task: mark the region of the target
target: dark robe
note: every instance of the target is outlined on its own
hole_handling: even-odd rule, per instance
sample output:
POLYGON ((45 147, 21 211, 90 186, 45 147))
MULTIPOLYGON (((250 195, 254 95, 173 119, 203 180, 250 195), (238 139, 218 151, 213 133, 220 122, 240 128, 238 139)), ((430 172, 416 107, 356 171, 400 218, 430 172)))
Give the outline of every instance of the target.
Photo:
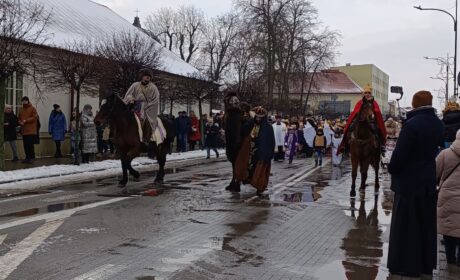
POLYGON ((395 193, 390 233, 388 260, 389 273, 417 277, 421 274, 431 274, 437 263, 436 206, 436 164, 435 159, 443 140, 444 126, 435 113, 433 107, 415 109, 408 114, 408 118, 402 129, 388 168, 389 172, 392 176, 391 188, 395 193))

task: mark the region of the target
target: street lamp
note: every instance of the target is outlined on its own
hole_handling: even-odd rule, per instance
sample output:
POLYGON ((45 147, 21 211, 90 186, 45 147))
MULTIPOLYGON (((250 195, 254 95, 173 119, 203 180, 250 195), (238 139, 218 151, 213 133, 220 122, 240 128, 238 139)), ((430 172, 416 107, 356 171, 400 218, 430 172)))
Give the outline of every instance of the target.
POLYGON ((447 11, 441 9, 433 8, 423 8, 419 5, 420 6, 414 6, 414 8, 422 11, 425 10, 437 11, 442 12, 448 15, 453 19, 454 23, 455 43, 454 52, 455 50, 454 59, 454 95, 456 99, 458 96, 457 74, 457 22, 458 0, 456 0, 456 6, 455 17, 450 13, 447 11))

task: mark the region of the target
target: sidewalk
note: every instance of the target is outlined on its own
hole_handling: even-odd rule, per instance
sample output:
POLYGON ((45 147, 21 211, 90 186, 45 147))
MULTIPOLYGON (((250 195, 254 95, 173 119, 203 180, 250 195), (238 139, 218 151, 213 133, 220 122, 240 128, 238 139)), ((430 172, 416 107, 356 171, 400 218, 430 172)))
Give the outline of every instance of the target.
MULTIPOLYGON (((38 159, 31 165, 27 165, 20 163, 10 163, 10 168, 13 164, 21 167, 30 167, 25 169, 19 169, 0 172, 0 195, 3 195, 20 192, 38 190, 61 185, 70 181, 74 183, 88 181, 121 175, 121 164, 119 159, 101 160, 87 164, 77 165, 73 165, 73 159, 69 158, 53 159, 55 158, 38 159)), ((199 150, 183 153, 174 153, 167 156, 166 168, 175 168, 208 162, 211 160, 206 160, 206 152, 199 150)), ((132 165, 137 171, 142 172, 154 171, 158 169, 157 161, 144 157, 140 157, 133 160, 132 165)), ((218 160, 225 160, 225 150, 218 151, 223 156, 218 160)))

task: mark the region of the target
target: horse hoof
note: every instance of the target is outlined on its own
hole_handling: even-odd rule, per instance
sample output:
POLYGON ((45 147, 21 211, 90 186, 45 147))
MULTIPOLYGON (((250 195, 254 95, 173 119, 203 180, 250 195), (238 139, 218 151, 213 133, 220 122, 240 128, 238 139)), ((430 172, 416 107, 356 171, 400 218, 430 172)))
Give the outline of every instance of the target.
POLYGON ((133 176, 133 181, 135 182, 139 182, 140 180, 140 176, 133 176))
POLYGON ((356 191, 355 190, 351 190, 350 193, 350 197, 356 197, 356 191))
POLYGON ((155 180, 154 182, 154 186, 159 187, 163 185, 163 180, 155 180))
POLYGON ((119 188, 123 188, 126 187, 127 183, 127 181, 123 180, 121 181, 119 181, 118 186, 119 188))

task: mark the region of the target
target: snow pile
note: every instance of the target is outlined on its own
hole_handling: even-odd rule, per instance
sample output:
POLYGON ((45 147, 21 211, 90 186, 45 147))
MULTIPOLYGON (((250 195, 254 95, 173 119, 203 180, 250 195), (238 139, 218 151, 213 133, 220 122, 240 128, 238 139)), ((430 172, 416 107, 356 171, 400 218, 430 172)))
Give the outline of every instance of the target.
MULTIPOLYGON (((90 173, 106 175, 117 175, 121 174, 121 164, 120 160, 104 160, 106 161, 95 162, 87 164, 83 164, 78 166, 74 165, 59 165, 45 166, 33 168, 1 172, 0 173, 0 184, 9 184, 20 181, 26 181, 40 179, 46 179, 71 175, 84 175, 77 178, 91 178, 90 173)), ((176 153, 167 156, 167 162, 177 162, 203 158, 207 155, 205 151, 198 150, 184 153, 176 153)), ((151 169, 152 165, 157 165, 157 161, 144 157, 133 159, 132 166, 138 168, 147 167, 151 169)), ((223 150, 219 153, 226 154, 223 150)))

